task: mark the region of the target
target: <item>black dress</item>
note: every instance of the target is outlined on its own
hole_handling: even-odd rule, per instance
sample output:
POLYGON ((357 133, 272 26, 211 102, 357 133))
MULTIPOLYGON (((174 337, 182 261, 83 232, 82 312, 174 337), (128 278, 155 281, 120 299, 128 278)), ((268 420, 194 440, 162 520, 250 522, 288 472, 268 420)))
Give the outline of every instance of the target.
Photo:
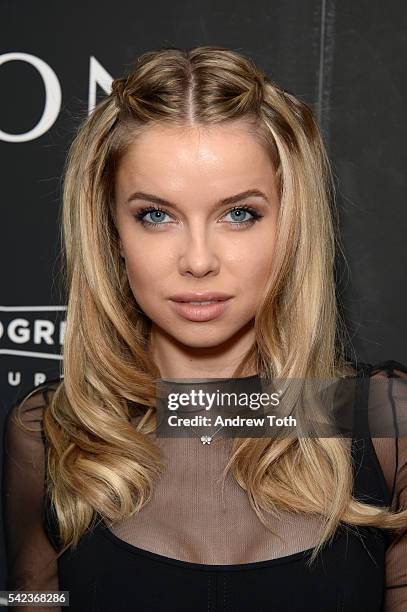
MULTIPOLYGON (((130 611, 173 612, 318 612, 400 612, 407 609, 407 584, 406 529, 394 534, 378 529, 342 525, 310 566, 306 563, 314 548, 320 523, 318 517, 281 513, 273 535, 262 525, 246 500, 247 495, 235 482, 229 481, 226 504, 213 485, 229 449, 226 438, 210 448, 202 447, 196 439, 159 441, 169 458, 166 479, 158 482, 151 502, 136 515, 117 525, 109 525, 100 517, 95 528, 83 536, 77 548, 66 552, 55 562, 57 525, 47 497, 40 485, 44 483, 44 438, 41 432, 42 457, 39 453, 39 440, 28 449, 27 441, 9 416, 6 434, 5 513, 9 571, 9 589, 23 588, 37 590, 56 589, 69 591, 71 612, 125 612, 130 611), (16 472, 17 463, 24 470, 26 481, 16 472)), ((407 507, 407 450, 404 439, 368 439, 352 438, 354 493, 358 499, 377 505, 407 507)), ((371 376, 379 372, 405 384, 392 393, 391 402, 403 402, 407 367, 388 361, 375 367, 359 363, 357 373, 356 420, 361 422, 367 418, 371 376)), ((50 392, 58 386, 56 382, 47 384, 37 391, 24 413, 26 422, 39 423, 50 392)))

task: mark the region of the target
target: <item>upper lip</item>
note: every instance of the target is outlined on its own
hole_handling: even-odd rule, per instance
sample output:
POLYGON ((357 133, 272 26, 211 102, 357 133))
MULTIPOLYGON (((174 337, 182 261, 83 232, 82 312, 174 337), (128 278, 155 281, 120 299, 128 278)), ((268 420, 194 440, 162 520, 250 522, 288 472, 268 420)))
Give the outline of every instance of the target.
POLYGON ((173 295, 169 297, 170 300, 179 302, 202 301, 209 301, 211 300, 224 301, 232 297, 231 295, 221 292, 206 292, 202 293, 186 292, 173 295))

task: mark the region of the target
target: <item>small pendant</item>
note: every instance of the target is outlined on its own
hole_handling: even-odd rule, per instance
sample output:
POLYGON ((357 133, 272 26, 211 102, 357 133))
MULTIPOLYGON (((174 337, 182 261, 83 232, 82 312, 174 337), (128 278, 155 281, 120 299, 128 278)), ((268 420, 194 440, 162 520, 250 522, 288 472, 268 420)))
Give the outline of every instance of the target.
POLYGON ((210 436, 202 436, 200 439, 203 445, 206 444, 210 444, 212 439, 212 437, 210 436))

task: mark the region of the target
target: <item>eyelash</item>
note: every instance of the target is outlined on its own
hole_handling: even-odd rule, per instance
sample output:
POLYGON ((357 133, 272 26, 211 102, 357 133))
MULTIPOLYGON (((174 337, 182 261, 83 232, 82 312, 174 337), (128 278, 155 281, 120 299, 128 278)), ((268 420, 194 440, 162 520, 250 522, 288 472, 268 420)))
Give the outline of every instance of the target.
MULTIPOLYGON (((155 223, 150 221, 146 221, 144 218, 145 215, 151 212, 161 212, 165 214, 170 215, 166 210, 159 207, 155 207, 151 206, 139 210, 135 216, 136 219, 142 226, 151 228, 152 229, 156 229, 160 225, 166 225, 166 223, 155 223)), ((236 210, 241 210, 249 212, 253 217, 244 221, 240 222, 231 223, 233 227, 247 227, 254 224, 255 222, 260 220, 263 216, 255 209, 249 206, 235 206, 227 211, 225 214, 228 214, 236 210)))

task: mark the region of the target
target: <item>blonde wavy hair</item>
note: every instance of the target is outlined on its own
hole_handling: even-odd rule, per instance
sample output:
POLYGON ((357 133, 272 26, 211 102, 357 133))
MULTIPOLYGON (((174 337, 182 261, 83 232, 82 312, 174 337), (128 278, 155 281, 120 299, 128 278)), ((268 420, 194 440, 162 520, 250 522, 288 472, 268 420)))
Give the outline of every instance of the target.
MULTIPOLYGON (((112 93, 103 99, 80 126, 69 152, 64 176, 63 233, 68 304, 64 349, 64 376, 44 416, 44 430, 48 444, 47 467, 48 491, 57 516, 63 549, 74 547, 98 515, 114 523, 137 512, 150 500, 154 483, 164 469, 159 449, 147 435, 155 429, 155 383, 160 374, 149 353, 150 321, 138 306, 130 288, 120 250, 115 221, 114 183, 117 164, 131 142, 136 142, 138 134, 155 124, 189 126, 244 121, 267 150, 275 167, 281 203, 272 271, 266 289, 259 302, 255 318, 255 343, 232 376, 244 376, 250 363, 262 376, 299 379, 341 377, 350 372, 343 351, 346 332, 339 313, 334 280, 335 255, 340 244, 335 231, 336 219, 332 174, 318 126, 309 107, 262 74, 250 58, 222 47, 204 46, 189 50, 163 49, 142 54, 126 77, 113 80, 112 93), (136 406, 146 412, 136 429, 129 421, 136 406)), ((394 528, 406 525, 406 515, 357 501, 352 495, 353 477, 349 447, 342 438, 236 438, 224 475, 230 470, 247 495, 259 519, 268 527, 267 516, 279 508, 302 513, 316 513, 324 518, 324 528, 312 559, 340 524, 394 528)))

